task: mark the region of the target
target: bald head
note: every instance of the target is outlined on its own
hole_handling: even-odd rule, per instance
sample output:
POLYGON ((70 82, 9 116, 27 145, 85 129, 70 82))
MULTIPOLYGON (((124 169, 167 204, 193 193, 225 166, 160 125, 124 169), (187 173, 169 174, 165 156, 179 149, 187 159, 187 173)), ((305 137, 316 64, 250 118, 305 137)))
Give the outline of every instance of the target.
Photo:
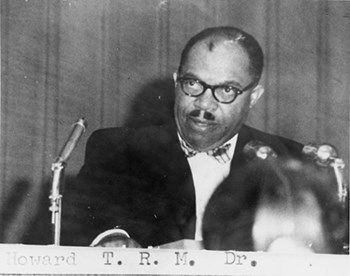
POLYGON ((190 55, 194 47, 199 44, 203 44, 209 51, 213 51, 217 46, 224 44, 233 44, 238 45, 244 50, 247 55, 249 59, 249 72, 255 84, 259 82, 262 73, 263 67, 263 54, 262 50, 260 46, 254 37, 243 31, 237 28, 228 26, 222 27, 215 27, 206 29, 202 31, 190 39, 186 45, 182 53, 181 58, 180 64, 178 72, 181 75, 184 65, 187 63, 189 55, 190 55))

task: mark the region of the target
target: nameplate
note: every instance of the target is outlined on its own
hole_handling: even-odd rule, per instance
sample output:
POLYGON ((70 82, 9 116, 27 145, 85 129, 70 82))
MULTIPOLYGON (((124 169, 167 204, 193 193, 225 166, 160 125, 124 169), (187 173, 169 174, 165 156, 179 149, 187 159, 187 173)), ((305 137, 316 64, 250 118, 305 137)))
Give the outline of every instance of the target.
POLYGON ((349 255, 310 254, 304 255, 287 255, 253 252, 224 251, 162 249, 151 248, 145 249, 101 248, 54 246, 41 246, 2 244, 0 248, 0 274, 103 274, 126 275, 134 274, 143 275, 299 275, 338 275, 349 275, 349 255))

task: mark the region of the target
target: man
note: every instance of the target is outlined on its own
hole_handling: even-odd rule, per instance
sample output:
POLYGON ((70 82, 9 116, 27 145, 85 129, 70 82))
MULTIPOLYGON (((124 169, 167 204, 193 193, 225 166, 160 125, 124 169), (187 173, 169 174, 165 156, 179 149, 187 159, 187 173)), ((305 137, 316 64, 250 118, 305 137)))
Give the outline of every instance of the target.
POLYGON ((246 143, 252 140, 259 140, 274 149, 278 155, 290 155, 296 157, 300 155, 302 146, 295 142, 279 137, 266 134, 244 125, 250 109, 255 105, 265 90, 259 83, 263 67, 263 53, 257 41, 250 35, 236 28, 230 27, 208 28, 195 36, 187 43, 183 51, 178 71, 174 73, 175 95, 175 103, 174 107, 175 121, 165 125, 135 129, 106 129, 96 131, 90 138, 87 144, 85 163, 78 176, 78 183, 71 187, 73 191, 66 191, 63 215, 63 231, 62 244, 87 245, 100 233, 108 230, 107 237, 113 237, 113 243, 102 234, 95 240, 94 245, 102 240, 108 244, 132 246, 155 246, 183 239, 201 240, 201 229, 203 212, 208 201, 215 188, 229 175, 240 170, 246 161, 242 152, 246 143))

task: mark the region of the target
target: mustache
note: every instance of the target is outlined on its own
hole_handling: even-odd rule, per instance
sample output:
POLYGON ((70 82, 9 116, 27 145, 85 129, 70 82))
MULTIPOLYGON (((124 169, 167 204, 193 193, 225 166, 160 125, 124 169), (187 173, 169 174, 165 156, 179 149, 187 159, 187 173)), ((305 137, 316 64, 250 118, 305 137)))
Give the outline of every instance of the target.
POLYGON ((200 117, 200 116, 203 111, 203 118, 209 121, 213 121, 215 120, 215 116, 210 112, 202 110, 197 109, 192 111, 188 114, 191 116, 194 117, 200 117))

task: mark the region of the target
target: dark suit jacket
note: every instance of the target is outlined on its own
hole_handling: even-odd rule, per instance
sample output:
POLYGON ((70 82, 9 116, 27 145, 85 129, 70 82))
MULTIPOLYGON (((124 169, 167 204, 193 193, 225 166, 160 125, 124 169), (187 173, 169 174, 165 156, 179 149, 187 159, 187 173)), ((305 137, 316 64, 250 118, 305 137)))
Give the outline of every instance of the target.
MULTIPOLYGON (((78 181, 66 189, 62 206, 62 245, 88 245, 99 233, 117 226, 127 231, 133 239, 139 242, 142 246, 157 245, 183 239, 193 239, 195 230, 195 198, 194 187, 189 164, 180 147, 174 124, 162 126, 155 126, 136 129, 120 128, 101 129, 93 133, 87 142, 85 162, 78 176, 78 181)), ((267 134, 244 125, 239 133, 237 144, 231 166, 231 172, 237 171, 246 162, 242 152, 246 143, 252 140, 259 140, 273 148, 280 155, 300 156, 302 145, 293 141, 277 136, 267 134)))

